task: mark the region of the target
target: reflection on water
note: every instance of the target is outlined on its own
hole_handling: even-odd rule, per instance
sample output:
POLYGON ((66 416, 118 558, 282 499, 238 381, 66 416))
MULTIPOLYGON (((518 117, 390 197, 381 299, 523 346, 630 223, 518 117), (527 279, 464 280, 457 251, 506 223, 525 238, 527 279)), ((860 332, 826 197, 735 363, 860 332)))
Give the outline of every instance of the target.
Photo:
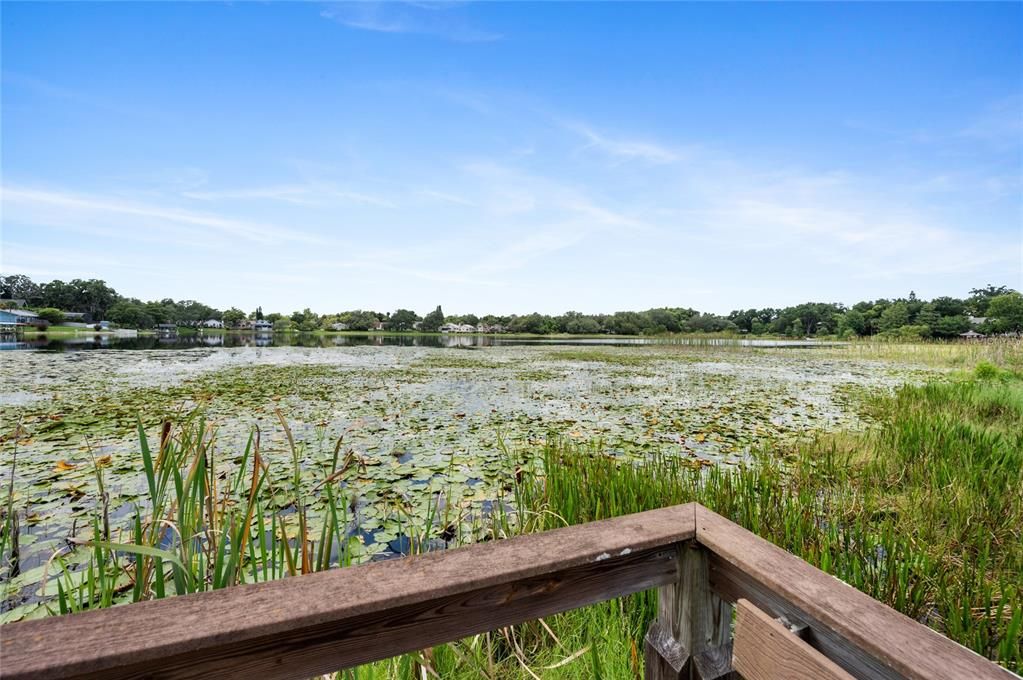
POLYGON ((286 334, 250 334, 233 333, 210 335, 145 336, 128 338, 102 335, 55 339, 45 337, 0 341, 0 350, 34 350, 59 352, 98 349, 142 350, 155 349, 188 349, 208 347, 262 347, 285 346, 316 347, 361 346, 407 346, 453 348, 469 348, 499 346, 547 345, 597 345, 614 346, 647 345, 741 346, 748 347, 808 347, 841 345, 845 343, 781 340, 680 337, 667 336, 647 338, 610 336, 604 337, 574 337, 570 336, 534 337, 459 334, 455 335, 367 334, 326 335, 298 333, 286 334))

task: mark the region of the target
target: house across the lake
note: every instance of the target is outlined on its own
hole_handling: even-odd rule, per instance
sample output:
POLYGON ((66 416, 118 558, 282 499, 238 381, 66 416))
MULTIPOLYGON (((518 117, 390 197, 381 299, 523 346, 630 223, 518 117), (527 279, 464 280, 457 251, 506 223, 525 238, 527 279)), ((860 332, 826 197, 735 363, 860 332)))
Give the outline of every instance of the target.
POLYGON ((967 332, 961 333, 959 337, 966 339, 975 339, 984 338, 984 335, 975 331, 971 329, 967 332))
POLYGON ((34 312, 28 310, 16 309, 0 309, 0 325, 7 327, 23 327, 30 326, 38 328, 45 328, 50 324, 46 320, 42 319, 34 312))
POLYGON ((475 333, 477 329, 475 326, 468 324, 455 324, 450 323, 442 325, 439 329, 441 333, 475 333))
POLYGON ((223 328, 224 326, 223 321, 216 319, 208 319, 201 324, 206 328, 223 328))
POLYGON ((177 325, 172 323, 163 323, 156 325, 155 330, 161 335, 177 335, 177 325))
POLYGON ((269 332, 273 330, 273 323, 264 319, 258 319, 252 321, 250 326, 253 331, 262 332, 269 332))

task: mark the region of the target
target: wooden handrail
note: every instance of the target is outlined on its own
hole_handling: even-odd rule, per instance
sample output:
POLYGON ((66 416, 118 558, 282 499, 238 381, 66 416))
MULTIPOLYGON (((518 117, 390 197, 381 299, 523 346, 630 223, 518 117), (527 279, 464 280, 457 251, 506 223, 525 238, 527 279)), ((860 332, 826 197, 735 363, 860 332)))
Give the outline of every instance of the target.
POLYGON ((741 597, 774 615, 805 626, 807 641, 856 678, 898 678, 935 679, 939 678, 1008 679, 1018 677, 974 652, 887 606, 702 506, 696 508, 696 540, 708 554, 710 587, 726 601, 734 603, 741 597))
POLYGON ((652 678, 725 677, 730 670, 731 603, 742 597, 773 616, 783 615, 805 626, 807 642, 856 678, 1013 678, 1012 674, 694 503, 500 541, 264 583, 3 626, 1 667, 3 678, 201 678, 216 677, 303 678, 381 659, 655 587, 660 588, 661 610, 646 639, 647 676, 652 678))
POLYGON ((2 669, 5 680, 25 678, 132 677, 186 678, 215 677, 302 678, 384 658, 668 583, 677 579, 673 546, 695 536, 695 505, 683 505, 528 536, 292 578, 0 627, 3 643, 2 669))

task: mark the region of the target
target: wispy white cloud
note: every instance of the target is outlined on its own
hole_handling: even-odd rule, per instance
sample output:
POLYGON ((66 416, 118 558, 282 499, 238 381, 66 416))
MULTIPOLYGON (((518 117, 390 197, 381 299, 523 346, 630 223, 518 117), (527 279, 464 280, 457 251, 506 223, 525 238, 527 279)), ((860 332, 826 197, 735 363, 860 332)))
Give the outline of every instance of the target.
POLYGON ((582 149, 593 149, 620 160, 640 160, 656 164, 666 164, 676 162, 682 158, 682 154, 666 146, 646 140, 616 138, 598 132, 588 125, 577 122, 562 122, 563 126, 581 137, 587 142, 582 149))
POLYGON ((966 138, 982 142, 1003 150, 1018 149, 1023 145, 1023 94, 1018 94, 992 103, 962 130, 961 135, 966 138))
POLYGON ((27 187, 5 184, 0 189, 0 200, 3 204, 5 219, 38 224, 62 225, 83 228, 91 224, 100 224, 97 233, 107 235, 120 234, 153 226, 199 228, 216 232, 226 236, 268 245, 289 241, 313 244, 322 243, 322 239, 293 229, 205 212, 199 212, 150 203, 128 200, 114 196, 100 196, 75 192, 27 187))
POLYGON ((478 207, 476 203, 470 200, 454 194, 428 189, 421 189, 416 191, 417 195, 427 198, 446 203, 454 204, 469 207, 478 207))
POLYGON ((289 184, 270 186, 219 190, 189 191, 181 192, 182 196, 190 199, 204 201, 245 200, 266 200, 277 201, 299 205, 324 205, 334 202, 343 202, 358 203, 388 208, 396 207, 393 202, 368 194, 352 191, 321 183, 307 183, 305 184, 289 184))
POLYGON ((321 11, 321 16, 350 28, 375 32, 395 34, 414 34, 429 35, 456 42, 491 42, 503 39, 501 34, 474 27, 462 13, 464 3, 434 3, 376 2, 364 1, 332 4, 321 11))

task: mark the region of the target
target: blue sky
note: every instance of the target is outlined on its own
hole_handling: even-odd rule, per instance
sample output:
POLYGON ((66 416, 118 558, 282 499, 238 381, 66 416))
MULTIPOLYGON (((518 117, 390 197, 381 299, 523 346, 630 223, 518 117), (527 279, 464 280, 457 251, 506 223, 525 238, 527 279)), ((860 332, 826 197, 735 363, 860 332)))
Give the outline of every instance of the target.
POLYGON ((878 297, 958 295, 985 283, 1023 287, 1023 4, 908 4, 257 3, 2 3, 2 268, 40 280, 99 276, 126 294, 146 299, 173 297, 270 311, 414 308, 422 314, 441 303, 448 313, 599 311, 685 305, 715 312, 816 300, 848 302, 878 297))

